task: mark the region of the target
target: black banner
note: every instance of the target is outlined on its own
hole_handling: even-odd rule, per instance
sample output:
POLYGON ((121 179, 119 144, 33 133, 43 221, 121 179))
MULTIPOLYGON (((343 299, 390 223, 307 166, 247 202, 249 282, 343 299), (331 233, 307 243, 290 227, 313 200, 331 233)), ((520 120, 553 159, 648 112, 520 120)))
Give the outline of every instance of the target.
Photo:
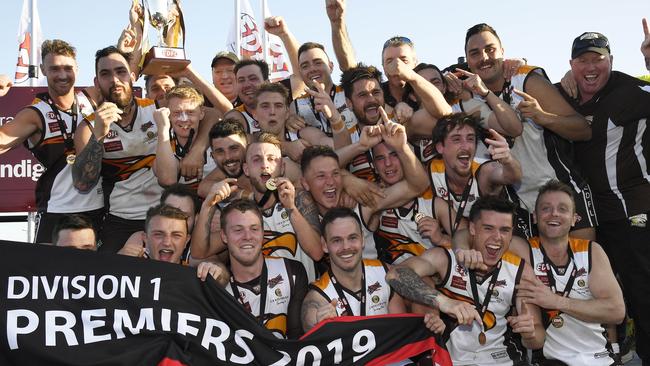
POLYGON ((324 322, 299 340, 280 340, 263 327, 212 280, 200 282, 193 268, 130 257, 48 246, 0 241, 0 323, 2 327, 0 364, 7 365, 309 365, 357 364, 379 365, 402 360, 430 350, 439 365, 451 365, 447 352, 439 348, 423 324, 421 316, 404 314, 373 317, 344 317, 324 322))

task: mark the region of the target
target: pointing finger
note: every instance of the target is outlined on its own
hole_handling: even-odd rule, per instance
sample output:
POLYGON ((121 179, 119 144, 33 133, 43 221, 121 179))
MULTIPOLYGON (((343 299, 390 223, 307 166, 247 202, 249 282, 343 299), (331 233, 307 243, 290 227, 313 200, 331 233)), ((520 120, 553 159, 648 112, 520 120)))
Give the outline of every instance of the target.
POLYGON ((381 118, 384 124, 385 125, 389 123, 389 119, 386 112, 382 106, 378 107, 379 113, 380 111, 381 118))
POLYGON ((650 35, 650 30, 648 26, 648 24, 646 18, 643 18, 642 21, 643 28, 644 34, 647 38, 648 35, 650 35))
POLYGON ((513 89, 513 92, 523 98, 527 101, 533 101, 536 99, 524 92, 517 89, 513 89))

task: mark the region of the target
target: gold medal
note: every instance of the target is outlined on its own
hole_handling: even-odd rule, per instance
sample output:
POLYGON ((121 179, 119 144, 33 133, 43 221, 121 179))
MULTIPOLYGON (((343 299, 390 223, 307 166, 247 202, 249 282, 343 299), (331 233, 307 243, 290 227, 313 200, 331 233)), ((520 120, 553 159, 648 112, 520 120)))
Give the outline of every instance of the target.
POLYGON ((275 179, 271 178, 272 179, 267 180, 265 185, 268 191, 273 191, 277 189, 277 185, 275 179))
POLYGON ((560 328, 562 327, 564 322, 563 318, 559 315, 555 315, 551 320, 551 324, 556 328, 560 328))
POLYGON ((420 212, 419 212, 415 215, 414 219, 417 225, 418 224, 426 217, 426 215, 420 212))
POLYGON ((73 165, 76 159, 76 155, 75 154, 71 154, 66 156, 66 161, 68 165, 73 165))
POLYGON ((478 341, 480 345, 485 345, 486 343, 486 336, 484 332, 480 332, 480 334, 478 336, 478 341))

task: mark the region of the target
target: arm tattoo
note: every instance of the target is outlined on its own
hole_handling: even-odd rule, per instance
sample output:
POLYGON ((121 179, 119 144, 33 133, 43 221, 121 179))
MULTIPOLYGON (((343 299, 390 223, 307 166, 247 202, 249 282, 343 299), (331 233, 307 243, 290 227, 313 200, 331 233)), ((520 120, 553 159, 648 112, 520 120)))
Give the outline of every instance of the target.
POLYGON ((72 167, 73 184, 80 192, 88 192, 96 185, 99 180, 99 176, 101 172, 101 167, 104 150, 102 143, 98 142, 94 134, 91 134, 90 138, 85 148, 78 154, 72 167))
POLYGON ((296 207, 310 225, 316 232, 320 234, 320 222, 318 210, 317 206, 310 193, 303 190, 301 190, 296 193, 296 207))
POLYGON ((425 283, 412 269, 405 267, 396 267, 390 272, 394 272, 393 276, 388 276, 387 279, 388 284, 400 294, 405 297, 411 300, 431 307, 439 308, 437 298, 439 292, 425 283))
POLYGON ((317 312, 320 306, 320 305, 317 301, 305 299, 302 305, 301 312, 301 316, 303 328, 308 330, 314 327, 318 322, 317 316, 314 316, 314 321, 308 322, 308 313, 313 312, 317 312))

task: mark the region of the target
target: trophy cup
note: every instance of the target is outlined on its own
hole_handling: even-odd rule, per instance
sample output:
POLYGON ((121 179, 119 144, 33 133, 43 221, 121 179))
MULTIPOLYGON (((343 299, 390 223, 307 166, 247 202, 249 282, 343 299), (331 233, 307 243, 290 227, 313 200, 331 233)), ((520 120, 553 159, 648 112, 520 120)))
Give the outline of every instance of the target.
POLYGON ((151 26, 157 30, 158 37, 157 46, 152 47, 145 56, 142 72, 147 75, 156 75, 174 73, 182 70, 191 62, 186 59, 184 48, 179 46, 181 35, 184 40, 185 31, 182 14, 178 0, 144 0, 143 7, 145 10, 145 17, 151 26), (177 16, 171 13, 175 7, 177 11, 177 16), (164 40, 171 38, 171 45, 164 40))

